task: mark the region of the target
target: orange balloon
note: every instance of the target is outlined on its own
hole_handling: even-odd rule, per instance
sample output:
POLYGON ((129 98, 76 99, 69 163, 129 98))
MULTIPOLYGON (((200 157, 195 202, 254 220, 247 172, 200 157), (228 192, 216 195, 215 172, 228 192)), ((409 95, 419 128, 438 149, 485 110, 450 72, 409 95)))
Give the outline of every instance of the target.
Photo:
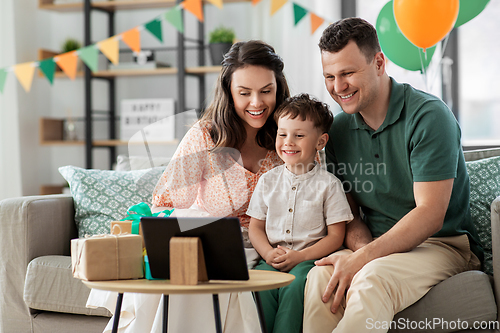
POLYGON ((397 25, 405 37, 416 46, 425 49, 431 47, 436 44, 446 36, 452 29, 458 16, 459 8, 459 0, 394 0, 394 14, 397 25))

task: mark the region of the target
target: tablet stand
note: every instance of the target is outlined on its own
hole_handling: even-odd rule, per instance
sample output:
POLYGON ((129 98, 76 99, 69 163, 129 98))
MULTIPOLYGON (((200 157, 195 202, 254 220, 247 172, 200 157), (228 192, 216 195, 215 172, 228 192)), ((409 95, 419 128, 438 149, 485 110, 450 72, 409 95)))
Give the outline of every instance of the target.
POLYGON ((200 282, 204 282, 208 280, 202 245, 199 237, 172 237, 170 241, 170 284, 187 285, 196 285, 200 282))

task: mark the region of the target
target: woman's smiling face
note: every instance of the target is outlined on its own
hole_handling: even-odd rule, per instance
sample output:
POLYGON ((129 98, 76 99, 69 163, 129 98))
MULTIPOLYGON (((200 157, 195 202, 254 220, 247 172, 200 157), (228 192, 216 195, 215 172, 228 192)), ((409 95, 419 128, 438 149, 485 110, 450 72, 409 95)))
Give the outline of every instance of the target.
POLYGON ((263 127, 267 120, 274 110, 276 103, 276 99, 277 85, 275 76, 273 71, 261 66, 247 66, 236 70, 232 75, 231 86, 231 92, 234 103, 235 110, 238 115, 244 122, 247 132, 249 128, 258 129, 263 127))

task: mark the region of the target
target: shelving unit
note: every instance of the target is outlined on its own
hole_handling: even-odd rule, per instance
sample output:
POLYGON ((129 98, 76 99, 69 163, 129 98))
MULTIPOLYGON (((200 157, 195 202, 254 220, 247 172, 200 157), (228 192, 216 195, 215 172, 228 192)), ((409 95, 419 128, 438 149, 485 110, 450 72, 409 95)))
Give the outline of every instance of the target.
MULTIPOLYGON (((62 137, 58 138, 47 138, 43 134, 50 131, 50 127, 44 127, 48 122, 41 121, 40 130, 41 134, 40 143, 44 145, 85 145, 86 168, 92 168, 93 164, 92 151, 96 148, 105 148, 109 150, 109 167, 116 161, 116 152, 115 147, 129 144, 116 139, 115 121, 116 117, 116 102, 115 79, 121 77, 149 76, 162 75, 175 75, 177 79, 177 105, 176 114, 186 110, 186 101, 185 86, 186 76, 190 75, 197 78, 199 83, 198 88, 199 100, 201 104, 205 99, 205 73, 217 73, 221 70, 221 66, 205 66, 204 51, 204 23, 198 22, 197 39, 190 38, 189 42, 195 42, 198 56, 197 66, 191 67, 185 67, 186 40, 184 34, 177 33, 177 67, 162 68, 147 70, 108 70, 92 73, 85 65, 82 72, 77 73, 77 77, 83 77, 85 82, 85 141, 64 141, 62 137), (108 126, 109 140, 94 140, 93 132, 92 85, 92 80, 104 80, 109 85, 108 120, 108 126)), ((99 11, 105 13, 108 19, 108 27, 107 36, 115 36, 114 25, 114 15, 116 11, 174 7, 183 0, 134 0, 96 1, 84 0, 80 3, 54 4, 52 0, 39 0, 38 9, 60 12, 74 12, 83 11, 84 17, 84 46, 92 44, 91 31, 91 11, 99 11)), ((40 59, 54 56, 56 53, 41 49, 38 54, 40 59)), ((249 2, 252 0, 224 0, 225 3, 249 2)), ((55 78, 62 78, 67 76, 61 72, 55 72, 55 78)), ((64 126, 64 120, 60 119, 56 122, 59 127, 64 126)), ((165 144, 177 144, 176 140, 165 144)), ((204 106, 200 105, 200 111, 204 106)))

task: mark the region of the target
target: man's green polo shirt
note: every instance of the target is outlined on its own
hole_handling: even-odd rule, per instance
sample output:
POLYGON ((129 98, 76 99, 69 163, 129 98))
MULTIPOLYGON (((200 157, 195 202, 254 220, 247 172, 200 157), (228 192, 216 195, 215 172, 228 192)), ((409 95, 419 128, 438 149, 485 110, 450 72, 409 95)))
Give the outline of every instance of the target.
POLYGON ((444 180, 454 178, 454 183, 451 198, 442 229, 433 236, 438 237, 468 234, 472 250, 482 261, 483 255, 478 236, 471 219, 469 203, 469 180, 461 147, 461 133, 458 123, 449 109, 439 98, 415 89, 407 84, 400 84, 391 78, 391 97, 387 115, 382 125, 375 131, 365 124, 360 114, 351 115, 344 113, 337 115, 329 132, 330 139, 326 147, 327 165, 329 170, 343 181, 345 190, 350 193, 362 209, 365 221, 374 237, 378 237, 387 231, 405 215, 416 206, 413 191, 413 183, 444 180))

